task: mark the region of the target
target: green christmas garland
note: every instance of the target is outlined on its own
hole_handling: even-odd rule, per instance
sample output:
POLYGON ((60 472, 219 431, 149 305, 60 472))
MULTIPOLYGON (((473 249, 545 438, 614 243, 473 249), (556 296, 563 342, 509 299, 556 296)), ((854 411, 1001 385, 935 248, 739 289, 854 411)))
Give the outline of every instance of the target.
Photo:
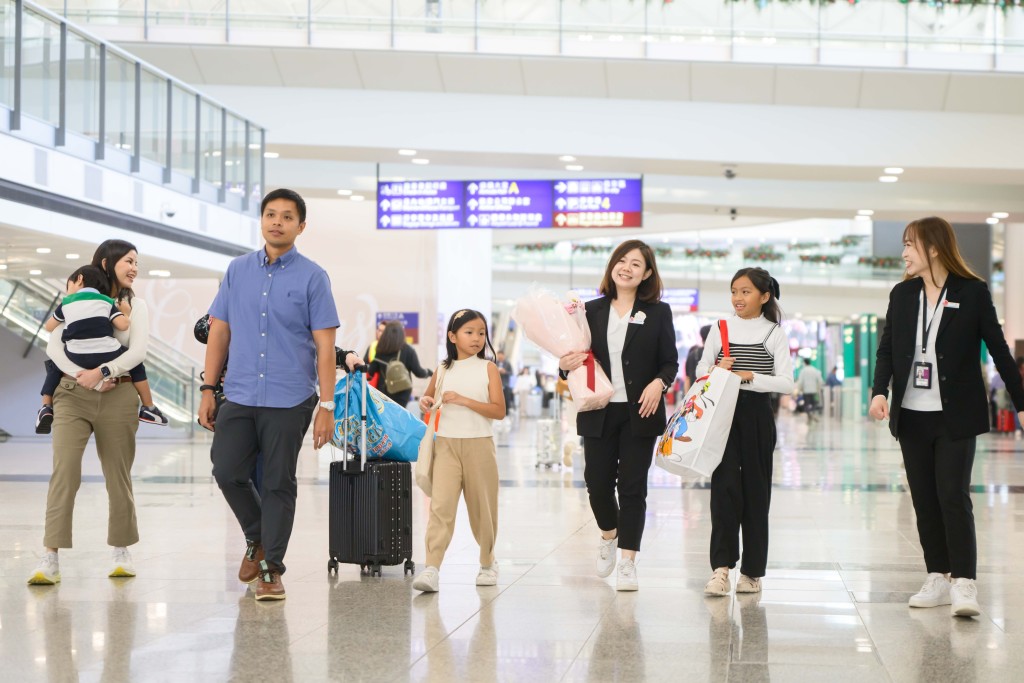
POLYGON ((901 269, 905 266, 903 259, 898 257, 869 257, 865 256, 858 259, 858 265, 865 265, 880 269, 901 269))
POLYGON ((749 247, 743 250, 743 258, 748 261, 767 262, 779 261, 784 259, 784 255, 775 251, 775 246, 767 246, 765 247, 749 247))

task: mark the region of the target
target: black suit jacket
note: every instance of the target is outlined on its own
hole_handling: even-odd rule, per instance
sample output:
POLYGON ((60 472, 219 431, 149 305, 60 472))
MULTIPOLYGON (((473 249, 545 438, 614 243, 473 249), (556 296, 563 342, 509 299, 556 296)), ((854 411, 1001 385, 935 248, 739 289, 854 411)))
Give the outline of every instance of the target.
MULTIPOLYGON (((952 438, 969 438, 988 432, 990 424, 989 403, 982 376, 981 341, 985 342, 1017 410, 1024 410, 1024 385, 1000 327, 989 289, 984 281, 966 279, 950 274, 947 279, 946 301, 959 304, 959 308, 944 307, 936 338, 936 366, 932 379, 939 383, 945 422, 952 438)), ((891 381, 890 431, 898 438, 898 426, 901 403, 906 392, 914 357, 917 332, 921 324, 920 297, 923 287, 922 278, 913 278, 893 287, 878 350, 872 396, 888 396, 891 381)))
MULTIPOLYGON (((592 338, 592 349, 596 361, 611 379, 614 373, 622 373, 625 380, 633 436, 661 436, 666 424, 666 411, 663 399, 654 414, 646 418, 640 418, 638 402, 645 387, 656 378, 660 378, 667 387, 671 387, 678 371, 678 358, 672 312, 668 303, 646 303, 636 300, 631 317, 643 310, 646 317, 643 324, 629 324, 622 353, 622 368, 611 368, 607 340, 608 321, 611 299, 607 296, 586 303, 586 315, 592 338)), ((577 420, 578 435, 585 437, 601 437, 607 409, 579 412, 577 420)))

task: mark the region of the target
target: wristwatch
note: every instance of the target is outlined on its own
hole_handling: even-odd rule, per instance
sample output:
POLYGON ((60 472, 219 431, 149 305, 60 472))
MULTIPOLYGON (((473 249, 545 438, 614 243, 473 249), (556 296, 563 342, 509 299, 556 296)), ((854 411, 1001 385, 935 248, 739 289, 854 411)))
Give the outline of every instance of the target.
POLYGON ((328 411, 333 413, 335 409, 336 405, 334 401, 323 401, 319 403, 320 407, 328 411))
POLYGON ((109 380, 111 377, 111 372, 108 366, 104 365, 100 367, 102 376, 105 380, 109 380))

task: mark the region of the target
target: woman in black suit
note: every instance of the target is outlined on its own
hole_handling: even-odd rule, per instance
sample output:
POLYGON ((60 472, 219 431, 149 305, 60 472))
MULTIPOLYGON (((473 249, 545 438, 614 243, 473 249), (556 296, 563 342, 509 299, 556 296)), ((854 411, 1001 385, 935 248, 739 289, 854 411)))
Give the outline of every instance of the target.
MULTIPOLYGON (((663 288, 652 249, 640 240, 628 240, 617 247, 611 255, 599 290, 603 297, 586 303, 586 316, 591 331, 593 356, 612 382, 615 392, 606 408, 578 413, 577 430, 584 439, 585 475, 591 506, 601 533, 597 564, 598 575, 607 578, 616 567, 616 545, 622 552, 615 583, 618 590, 638 590, 635 561, 644 528, 648 471, 652 463, 654 444, 665 428, 666 412, 663 394, 672 386, 678 371, 678 357, 671 308, 660 300, 663 288)), ((559 359, 562 376, 584 364, 586 352, 568 354, 559 359)))
POLYGON ((981 344, 984 340, 1017 410, 1024 416, 1024 388, 1000 326, 987 284, 973 273, 961 257, 951 225, 942 218, 932 217, 910 222, 903 235, 906 279, 893 288, 878 351, 870 415, 879 420, 890 417, 890 430, 900 443, 929 575, 920 592, 910 598, 910 607, 950 605, 953 616, 979 615, 976 585, 977 546, 969 486, 977 436, 989 431, 988 403, 980 365, 981 344), (892 406, 888 402, 890 380, 892 385, 892 406))

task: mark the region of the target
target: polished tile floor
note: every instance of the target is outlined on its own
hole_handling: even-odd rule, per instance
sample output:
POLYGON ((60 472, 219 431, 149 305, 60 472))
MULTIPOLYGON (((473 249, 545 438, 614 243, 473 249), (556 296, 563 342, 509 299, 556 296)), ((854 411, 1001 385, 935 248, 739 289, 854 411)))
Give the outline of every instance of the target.
MULTIPOLYGON (((763 595, 705 599, 701 590, 708 576, 709 495, 705 485, 652 470, 646 535, 639 565, 640 592, 622 595, 592 572, 596 532, 582 484, 582 469, 534 469, 534 421, 525 420, 498 438, 501 474, 498 587, 475 588, 476 552, 464 515, 442 572, 440 594, 418 595, 398 568, 386 568, 383 578, 360 577, 357 567, 344 566, 337 578, 327 576, 328 452, 301 455, 299 504, 283 603, 259 604, 234 577, 243 545, 236 525, 209 475, 208 442, 141 442, 135 472, 142 541, 133 548, 138 578, 106 579, 106 498, 94 452, 88 451, 75 522, 76 549, 62 552, 63 583, 56 587, 27 587, 24 582, 38 558, 50 455, 47 441, 11 441, 0 445, 0 655, 5 681, 405 681, 871 681, 1006 681, 1024 679, 1024 452, 1022 442, 998 435, 981 439, 974 474, 979 547, 980 618, 953 620, 946 608, 910 611, 905 601, 922 584, 924 569, 898 451, 883 426, 824 422, 812 428, 792 417, 783 417, 775 467, 770 562, 763 595)), ((415 491, 416 559, 422 560, 427 501, 415 491)))

